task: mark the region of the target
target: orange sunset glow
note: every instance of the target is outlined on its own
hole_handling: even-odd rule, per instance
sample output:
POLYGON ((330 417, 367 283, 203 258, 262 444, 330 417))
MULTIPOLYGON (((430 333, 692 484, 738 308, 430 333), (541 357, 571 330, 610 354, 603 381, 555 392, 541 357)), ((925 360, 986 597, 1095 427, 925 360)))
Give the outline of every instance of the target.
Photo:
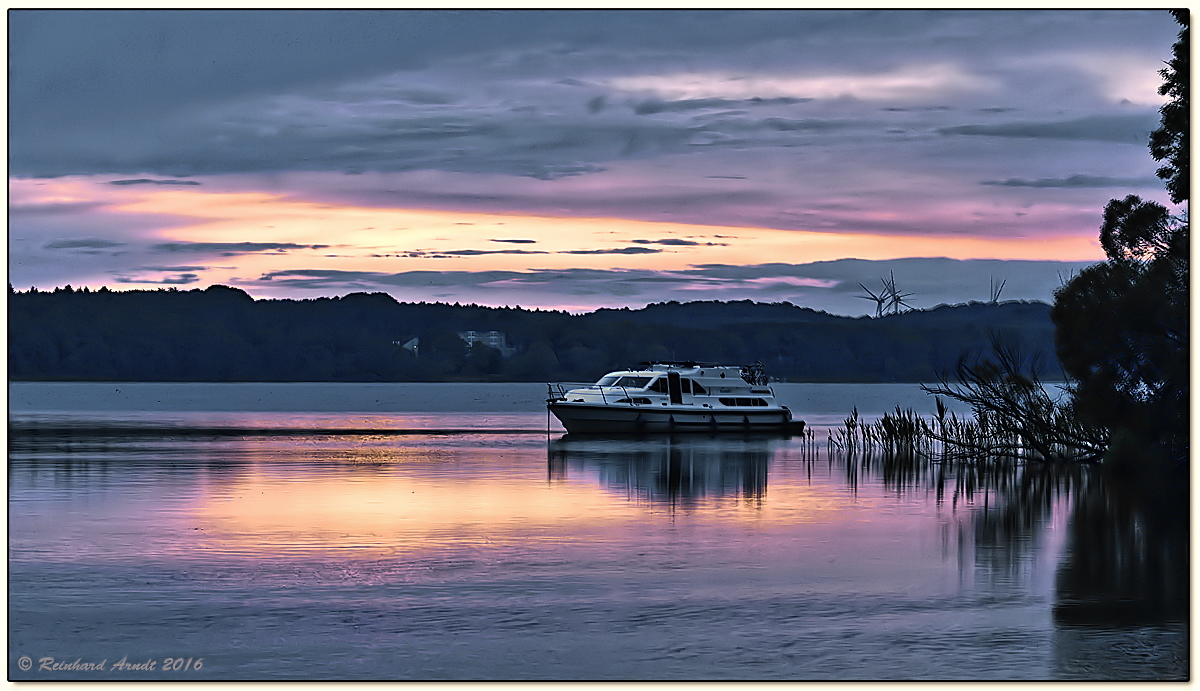
MULTIPOLYGON (((301 200, 263 192, 222 192, 138 189, 111 195, 105 213, 133 216, 144 215, 178 219, 155 234, 160 242, 233 243, 246 241, 325 246, 301 251, 309 264, 345 270, 400 271, 431 268, 466 271, 585 268, 610 268, 615 261, 625 268, 673 271, 704 263, 813 262, 852 257, 877 260, 919 256, 977 259, 1089 261, 1104 258, 1097 240, 1072 235, 1029 237, 988 237, 964 235, 904 235, 718 226, 642 221, 623 218, 584 218, 370 207, 301 200), (697 245, 668 246, 660 253, 614 257, 578 251, 625 248, 643 238, 688 240, 697 245), (472 248, 486 252, 507 246, 527 249, 523 254, 432 255, 472 248)), ((82 181, 13 184, 13 196, 38 204, 101 201, 93 187, 82 181)), ((222 258, 218 280, 252 276, 289 267, 296 257, 279 253, 261 253, 222 258)))

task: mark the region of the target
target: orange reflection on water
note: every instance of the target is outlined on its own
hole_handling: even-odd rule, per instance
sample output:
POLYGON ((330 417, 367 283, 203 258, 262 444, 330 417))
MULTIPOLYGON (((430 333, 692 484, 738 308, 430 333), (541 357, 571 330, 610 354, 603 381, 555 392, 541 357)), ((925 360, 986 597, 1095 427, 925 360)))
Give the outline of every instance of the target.
POLYGON ((455 466, 454 455, 425 451, 405 453, 366 451, 355 455, 361 467, 343 468, 318 475, 308 469, 293 477, 281 469, 255 469, 237 477, 232 484, 218 488, 197 509, 195 517, 205 528, 212 548, 225 553, 256 556, 338 551, 350 548, 370 551, 409 552, 456 543, 506 541, 556 533, 556 526, 604 516, 604 530, 620 530, 631 525, 634 515, 602 493, 554 487, 531 475, 508 483, 490 474, 484 477, 456 475, 452 469, 437 469, 417 477, 393 469, 410 463, 426 469, 438 465, 455 466))
MULTIPOLYGON (((845 538, 876 518, 891 500, 874 494, 853 495, 836 478, 819 476, 802 482, 791 471, 768 486, 756 484, 752 476, 767 469, 751 460, 684 450, 683 461, 667 467, 668 456, 652 451, 646 463, 630 461, 629 465, 571 464, 565 469, 548 467, 544 448, 534 444, 509 448, 466 449, 460 442, 417 446, 367 439, 348 445, 314 441, 310 448, 285 438, 278 441, 280 450, 287 446, 288 462, 263 461, 210 485, 192 517, 205 532, 204 548, 213 556, 266 557, 386 553, 412 553, 528 542, 591 548, 663 528, 664 520, 687 530, 780 533, 804 532, 804 548, 823 551, 845 548, 845 538)), ((914 529, 924 518, 898 515, 887 534, 914 529)), ((888 552, 870 538, 871 549, 888 552)))

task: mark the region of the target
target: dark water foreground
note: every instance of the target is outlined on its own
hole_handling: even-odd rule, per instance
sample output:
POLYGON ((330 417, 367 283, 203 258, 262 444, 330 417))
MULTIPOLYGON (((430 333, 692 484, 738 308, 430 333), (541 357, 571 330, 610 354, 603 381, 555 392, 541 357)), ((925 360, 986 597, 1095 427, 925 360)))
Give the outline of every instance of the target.
POLYGON ((172 412, 9 416, 9 678, 18 680, 495 679, 1179 680, 1188 678, 1188 527, 1166 508, 1127 497, 1092 473, 1077 469, 943 467, 912 459, 827 454, 824 444, 768 437, 601 439, 547 437, 541 413, 432 413, 420 415, 172 412))

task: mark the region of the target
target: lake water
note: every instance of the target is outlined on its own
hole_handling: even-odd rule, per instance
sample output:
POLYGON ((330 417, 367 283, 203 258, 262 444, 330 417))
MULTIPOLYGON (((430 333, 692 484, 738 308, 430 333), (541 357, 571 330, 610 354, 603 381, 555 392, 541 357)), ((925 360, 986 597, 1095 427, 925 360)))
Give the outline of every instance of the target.
POLYGON ((832 452, 823 440, 853 408, 868 419, 899 406, 930 413, 934 402, 914 385, 781 384, 780 397, 815 430, 813 439, 756 437, 570 438, 546 418, 541 384, 13 384, 9 388, 9 678, 13 680, 390 680, 927 680, 1182 679, 1188 678, 1187 533, 1157 536, 1153 517, 1124 511, 1096 476, 1076 469, 999 475, 832 452))

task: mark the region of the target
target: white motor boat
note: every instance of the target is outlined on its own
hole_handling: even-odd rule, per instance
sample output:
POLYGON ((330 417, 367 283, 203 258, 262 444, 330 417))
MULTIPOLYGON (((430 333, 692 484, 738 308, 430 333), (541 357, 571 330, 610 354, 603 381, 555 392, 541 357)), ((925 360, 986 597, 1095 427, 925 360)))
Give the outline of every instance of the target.
POLYGON ((610 372, 593 385, 571 389, 563 384, 549 384, 548 408, 571 434, 607 434, 699 432, 797 432, 803 430, 803 422, 793 421, 791 411, 777 402, 761 366, 719 366, 693 362, 646 362, 635 369, 610 372))

